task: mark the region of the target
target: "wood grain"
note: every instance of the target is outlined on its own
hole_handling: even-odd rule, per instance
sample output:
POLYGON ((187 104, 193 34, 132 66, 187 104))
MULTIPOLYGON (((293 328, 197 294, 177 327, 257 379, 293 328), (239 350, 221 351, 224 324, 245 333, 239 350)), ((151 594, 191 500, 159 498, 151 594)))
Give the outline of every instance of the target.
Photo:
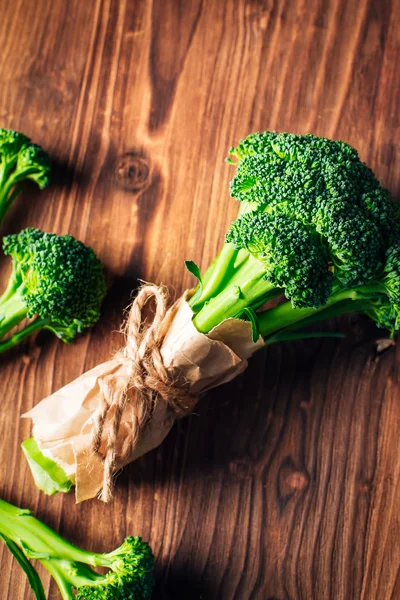
MULTIPOLYGON (((155 599, 252 600, 399 600, 400 596, 400 440, 399 347, 376 354, 375 329, 354 316, 329 325, 350 334, 344 341, 311 341, 274 347, 256 356, 242 378, 207 395, 194 415, 176 426, 162 447, 124 470, 112 507, 95 501, 76 506, 72 496, 47 498, 35 489, 18 445, 29 434, 29 425, 18 416, 51 392, 106 358, 121 343, 117 332, 122 312, 139 278, 167 284, 178 293, 193 282, 183 268, 183 259, 193 259, 204 268, 216 252, 237 209, 227 190, 232 171, 223 161, 228 147, 253 130, 273 129, 329 136, 351 142, 397 199, 400 195, 400 4, 398 0, 57 0, 3 0, 1 4, 0 125, 22 130, 47 149, 54 159, 53 184, 41 194, 28 185, 5 221, 1 233, 15 232, 27 225, 76 236, 93 246, 107 267, 110 289, 100 324, 70 347, 46 334, 1 360, 0 450, 0 495, 30 509, 74 542, 102 551, 117 546, 126 534, 139 534, 150 541, 158 560, 155 599)), ((13 600, 33 597, 18 567, 2 548, 0 598, 13 600)), ((52 600, 60 597, 45 573, 44 584, 52 600)), ((1 259, 2 276, 7 278, 8 262, 1 259)))

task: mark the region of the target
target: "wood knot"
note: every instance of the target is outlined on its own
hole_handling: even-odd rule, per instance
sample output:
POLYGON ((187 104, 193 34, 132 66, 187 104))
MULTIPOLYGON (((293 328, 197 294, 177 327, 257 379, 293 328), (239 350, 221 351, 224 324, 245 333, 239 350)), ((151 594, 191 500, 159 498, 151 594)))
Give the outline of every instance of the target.
POLYGON ((309 485, 310 481, 310 477, 306 470, 296 466, 290 457, 287 457, 281 465, 278 473, 277 490, 279 499, 283 507, 284 507, 291 497, 305 492, 309 485))
POLYGON ((148 161, 144 158, 132 153, 126 153, 118 158, 115 171, 116 180, 119 186, 126 190, 136 192, 142 191, 148 187, 150 183, 150 169, 148 161))

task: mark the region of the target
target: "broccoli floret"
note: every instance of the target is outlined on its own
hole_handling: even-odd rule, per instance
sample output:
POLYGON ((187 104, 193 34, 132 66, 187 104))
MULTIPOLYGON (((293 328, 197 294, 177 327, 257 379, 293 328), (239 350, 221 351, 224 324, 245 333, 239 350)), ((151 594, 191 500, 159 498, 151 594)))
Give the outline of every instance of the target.
POLYGON ((50 159, 40 146, 32 143, 30 139, 23 134, 10 130, 0 129, 0 222, 2 221, 7 211, 20 190, 19 183, 25 179, 29 179, 37 183, 40 189, 46 187, 49 181, 50 167, 50 159))
POLYGON ((340 201, 349 207, 355 205, 366 211, 368 218, 375 221, 384 234, 390 236, 397 227, 394 217, 394 204, 391 200, 387 191, 382 188, 371 170, 361 162, 355 149, 345 143, 309 135, 277 134, 268 132, 264 134, 256 134, 241 142, 237 149, 232 148, 231 153, 240 160, 237 166, 237 172, 231 183, 231 195, 241 201, 250 202, 276 207, 280 204, 282 210, 308 224, 316 224, 321 218, 319 213, 327 205, 340 201))
POLYGON ((399 242, 399 220, 398 216, 399 208, 392 200, 388 191, 383 188, 379 187, 363 193, 361 200, 361 207, 367 210, 370 219, 374 221, 379 229, 387 245, 399 242))
POLYGON ((389 248, 386 254, 386 260, 382 275, 376 282, 372 282, 366 290, 366 295, 371 290, 370 295, 365 302, 365 307, 364 312, 375 321, 378 326, 389 330, 393 337, 400 328, 400 246, 396 245, 389 248))
POLYGON ((109 553, 101 554, 89 552, 72 545, 43 523, 32 516, 29 510, 20 509, 0 499, 0 536, 26 571, 37 598, 41 598, 43 589, 35 569, 30 563, 30 559, 36 559, 49 571, 57 584, 64 600, 150 600, 154 579, 153 573, 154 559, 150 546, 138 537, 128 537, 119 548, 109 553), (106 573, 99 573, 94 569, 98 567, 109 569, 106 573))
POLYGON ((315 229, 322 237, 321 242, 325 244, 329 251, 329 258, 335 278, 345 286, 355 286, 369 282, 381 268, 383 264, 385 249, 383 237, 376 223, 365 216, 365 212, 356 205, 349 205, 340 200, 331 200, 322 206, 315 218, 315 229))
POLYGON ((396 245, 391 247, 387 250, 384 271, 384 275, 382 281, 382 283, 392 303, 400 305, 400 245, 396 245))
POLYGON ((309 306, 317 308, 326 303, 332 288, 332 275, 328 268, 327 254, 324 247, 320 243, 314 231, 309 229, 300 222, 278 213, 257 213, 246 213, 235 221, 228 232, 226 240, 233 243, 237 249, 244 248, 262 263, 265 269, 265 278, 276 287, 284 289, 285 293, 291 300, 293 306, 309 306))
POLYGON ((85 328, 94 325, 99 318, 101 303, 106 293, 106 289, 102 265, 92 249, 68 235, 62 236, 43 232, 37 229, 30 228, 3 238, 3 251, 12 258, 12 271, 7 288, 0 298, 0 352, 7 350, 35 331, 42 329, 49 329, 65 342, 69 342, 85 328), (32 319, 26 326, 6 339, 6 335, 25 318, 32 319))
POLYGON ((379 326, 384 326, 393 334, 399 329, 400 287, 400 214, 388 191, 382 188, 370 168, 361 161, 356 150, 344 142, 325 139, 311 135, 265 132, 250 135, 230 151, 229 163, 236 165, 236 173, 230 185, 231 195, 241 202, 239 217, 230 227, 223 250, 203 276, 191 301, 194 314, 193 322, 199 331, 207 333, 224 319, 231 317, 248 318, 250 310, 252 324, 257 321, 257 330, 267 341, 283 330, 290 331, 304 323, 354 309, 373 318, 379 326), (282 293, 291 301, 273 309, 259 310, 264 301, 282 293))

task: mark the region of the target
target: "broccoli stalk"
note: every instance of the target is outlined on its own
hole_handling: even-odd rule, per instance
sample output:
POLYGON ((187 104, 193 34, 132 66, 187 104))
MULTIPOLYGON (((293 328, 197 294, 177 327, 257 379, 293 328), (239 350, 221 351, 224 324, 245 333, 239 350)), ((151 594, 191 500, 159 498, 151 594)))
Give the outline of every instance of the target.
POLYGON ((99 319, 101 303, 106 291, 102 266, 92 249, 71 237, 45 233, 36 229, 26 229, 17 234, 6 236, 3 240, 4 253, 12 257, 12 270, 7 287, 0 299, 0 353, 12 348, 34 332, 43 329, 48 329, 65 342, 69 342, 86 327, 92 326, 99 319), (31 320, 23 328, 13 333, 12 330, 27 318, 31 320))
MULTIPOLYGON (((197 306, 204 305, 195 316, 193 322, 197 329, 202 332, 207 333, 226 318, 239 316, 244 309, 262 304, 282 292, 265 278, 265 270, 262 264, 248 253, 240 253, 236 251, 235 256, 236 260, 232 260, 228 269, 222 272, 221 282, 225 276, 227 283, 220 291, 216 291, 215 295, 205 300, 200 296, 197 301, 197 306)), ((219 270, 216 265, 213 274, 216 279, 219 270)), ((227 249, 232 245, 226 244, 227 249)))
POLYGON ((153 585, 153 572, 154 560, 150 547, 138 537, 128 537, 119 548, 109 553, 103 554, 92 553, 72 545, 43 523, 32 516, 30 511, 18 508, 0 499, 0 535, 26 572, 37 599, 44 598, 43 588, 35 570, 30 563, 30 559, 36 559, 49 571, 59 588, 63 600, 146 600, 150 598, 153 585), (105 574, 96 572, 97 566, 109 569, 105 574))
POLYGON ((351 311, 365 313, 393 336, 400 326, 400 236, 398 212, 387 191, 382 188, 370 169, 360 161, 356 151, 347 144, 316 137, 266 132, 251 135, 230 151, 232 157, 227 161, 237 166, 237 172, 231 183, 231 192, 242 204, 238 218, 230 226, 223 249, 202 277, 194 263, 187 263, 188 269, 199 278, 199 284, 190 302, 194 314, 193 323, 200 332, 208 333, 224 319, 232 317, 252 320, 254 339, 261 335, 267 343, 310 336, 296 331, 323 319, 351 311), (260 309, 268 300, 283 294, 289 300, 274 308, 260 309))
POLYGON ((19 183, 25 179, 29 179, 37 183, 40 189, 45 188, 49 182, 50 162, 48 155, 44 152, 40 146, 33 144, 29 138, 22 134, 14 131, 0 128, 0 224, 6 213, 10 207, 13 201, 20 191, 19 183))

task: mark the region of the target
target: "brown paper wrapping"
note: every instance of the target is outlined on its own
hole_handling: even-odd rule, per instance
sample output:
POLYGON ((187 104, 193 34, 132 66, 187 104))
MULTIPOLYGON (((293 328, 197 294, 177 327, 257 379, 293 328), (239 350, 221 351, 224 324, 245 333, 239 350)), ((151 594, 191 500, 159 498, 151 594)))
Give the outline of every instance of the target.
MULTIPOLYGON (((45 399, 23 416, 33 420, 33 435, 44 453, 60 464, 74 483, 77 503, 95 497, 102 487, 103 475, 102 446, 98 455, 91 451, 94 418, 103 403, 102 381, 109 374, 124 375, 125 367, 115 358, 97 366, 45 399)), ((187 292, 168 314, 167 331, 161 347, 163 362, 172 380, 197 395, 233 379, 246 368, 248 358, 264 344, 262 338, 253 344, 250 323, 235 319, 227 319, 206 335, 199 333, 191 322, 193 314, 186 300, 187 292)), ((124 463, 117 464, 120 468, 158 446, 169 432, 176 417, 163 399, 157 399, 151 418, 142 431, 134 451, 124 463)), ((120 424, 117 452, 122 449, 124 440, 130 427, 132 409, 128 401, 120 424)), ((104 432, 109 428, 113 417, 113 407, 107 414, 104 432)))

